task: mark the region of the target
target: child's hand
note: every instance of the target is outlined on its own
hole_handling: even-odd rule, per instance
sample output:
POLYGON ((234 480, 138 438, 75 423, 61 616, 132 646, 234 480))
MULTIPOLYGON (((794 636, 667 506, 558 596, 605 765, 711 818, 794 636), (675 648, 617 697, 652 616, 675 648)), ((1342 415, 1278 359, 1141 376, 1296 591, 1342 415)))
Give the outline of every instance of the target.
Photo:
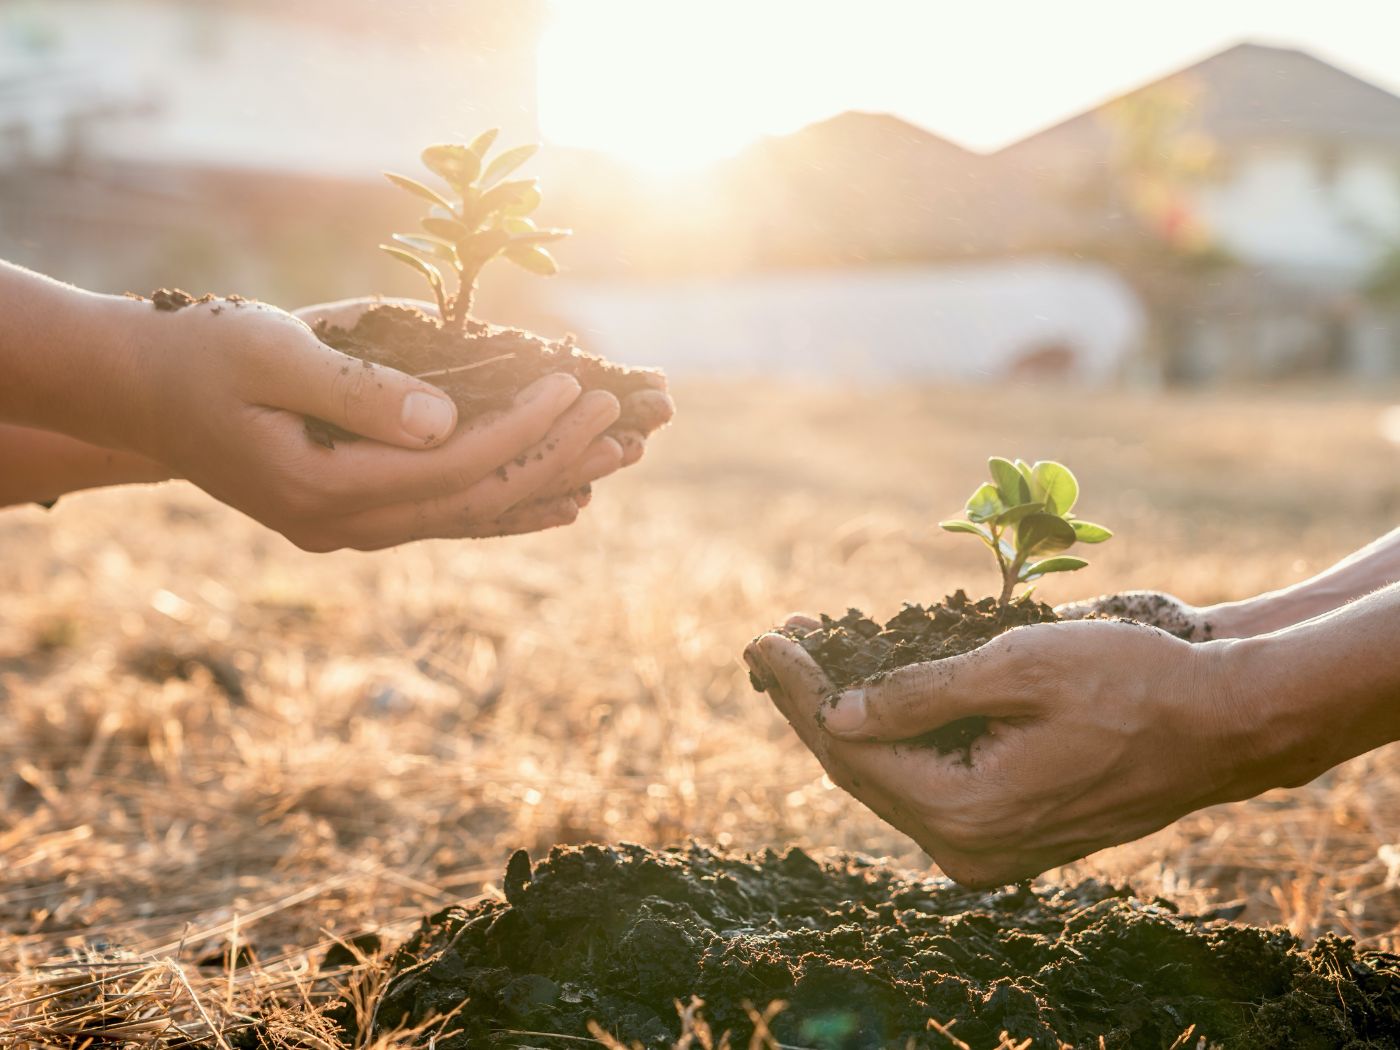
POLYGON ((583 394, 572 376, 548 375, 522 392, 514 408, 457 428, 455 406, 439 389, 402 373, 358 361, 327 347, 296 317, 264 304, 213 302, 159 314, 145 303, 122 304, 134 326, 131 354, 137 374, 124 416, 126 444, 309 550, 374 549, 429 537, 477 537, 535 530, 572 522, 580 507, 574 491, 621 466, 625 456, 620 442, 604 434, 621 412, 616 398, 600 390, 583 394), (310 415, 369 439, 326 449, 307 439, 303 417, 310 415))

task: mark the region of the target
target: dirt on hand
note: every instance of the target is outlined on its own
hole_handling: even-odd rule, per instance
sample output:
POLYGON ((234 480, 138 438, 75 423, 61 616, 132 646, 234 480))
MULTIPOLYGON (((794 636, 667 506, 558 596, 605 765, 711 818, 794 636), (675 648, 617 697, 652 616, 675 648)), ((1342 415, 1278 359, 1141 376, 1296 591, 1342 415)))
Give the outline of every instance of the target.
MULTIPOLYGON (((1400 1029, 1400 958, 1327 935, 1308 949, 1286 931, 1233 924, 1210 916, 1184 916, 1168 900, 1136 898, 1130 888, 1089 881, 1070 887, 1015 887, 986 893, 891 870, 854 856, 820 864, 798 849, 749 857, 692 846, 669 850, 591 845, 556 849, 537 867, 521 851, 511 858, 504 883, 505 899, 449 908, 432 916, 389 960, 390 978, 376 1013, 377 1034, 452 1014, 434 1044, 441 1050, 493 1047, 561 1048, 580 1045, 592 1020, 623 1041, 668 1048, 680 1034, 676 1005, 700 996, 709 1025, 746 1046, 752 1026, 743 1004, 788 1003, 770 1026, 780 1044, 817 1050, 949 1047, 928 1022, 940 1023, 973 1048, 998 1046, 1002 1031, 1032 1047, 1166 1048, 1177 1046, 1352 1048, 1393 1046, 1400 1029)), ((337 1019, 353 1029, 354 1012, 343 1006, 337 1019)))

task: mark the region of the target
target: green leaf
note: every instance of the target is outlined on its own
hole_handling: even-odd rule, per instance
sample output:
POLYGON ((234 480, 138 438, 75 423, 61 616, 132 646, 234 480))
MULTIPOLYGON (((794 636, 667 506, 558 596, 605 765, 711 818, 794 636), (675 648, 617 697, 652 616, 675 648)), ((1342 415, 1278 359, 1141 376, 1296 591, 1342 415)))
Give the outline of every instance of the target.
POLYGON ((514 235, 511 240, 512 245, 539 245, 558 241, 572 236, 572 230, 564 229, 548 229, 514 235))
POLYGON ((528 215, 538 208, 542 201, 542 196, 537 186, 534 186, 520 196, 519 200, 504 209, 504 214, 509 217, 522 217, 528 215))
POLYGON ((450 243, 456 243, 471 235, 473 231, 466 225, 454 219, 432 216, 421 220, 422 227, 430 233, 445 240, 450 243))
POLYGON ((440 271, 433 265, 402 249, 389 245, 381 244, 379 247, 394 258, 408 265, 427 279, 436 293, 441 294, 443 283, 440 271))
POLYGON ((422 163, 431 171, 438 175, 459 191, 475 182, 480 173, 481 159, 469 147, 458 144, 436 144, 426 148, 421 155, 422 163))
POLYGON ((1079 490, 1077 479, 1067 467, 1055 461, 1039 461, 1033 466, 1031 485, 1034 497, 1045 501, 1049 512, 1063 516, 1071 511, 1077 501, 1079 490))
POLYGON ((506 257, 530 272, 545 276, 551 276, 558 273, 558 264, 552 255, 546 250, 540 247, 528 246, 518 247, 512 246, 505 251, 506 257))
POLYGON ((498 211, 508 212, 523 201, 532 192, 539 198, 537 179, 523 179, 500 183, 484 193, 473 208, 473 214, 479 222, 498 211))
POLYGON ((1006 509, 995 518, 993 524, 999 527, 1015 524, 1030 514, 1042 512, 1046 509, 1044 504, 1040 502, 1027 502, 1006 509))
POLYGON ((498 155, 487 167, 481 179, 483 186, 491 186, 529 160, 538 150, 538 145, 531 144, 513 148, 498 155))
POLYGON ((1076 519, 1069 522, 1074 531, 1078 542, 1093 544, 1104 542, 1113 536, 1112 531, 1100 525, 1090 522, 1076 519))
POLYGON ((1000 457, 991 457, 988 462, 990 473, 1001 495, 1003 503, 1008 507, 1014 507, 1025 503, 1030 500, 1029 486, 1011 461, 1000 457))
POLYGON ((1021 520, 1017 527, 1016 548, 1022 557, 1058 552, 1069 548, 1075 541, 1075 533, 1069 523, 1057 515, 1042 512, 1032 514, 1021 520))
POLYGON ((968 517, 972 522, 984 522, 996 517, 1006 509, 1001 500, 996 485, 987 483, 980 486, 967 501, 965 509, 968 517))
POLYGON ((422 237, 399 234, 393 234, 393 239, 415 251, 442 259, 449 262, 455 261, 455 252, 451 244, 432 237, 422 237))
POLYGON ((518 234, 536 232, 538 228, 534 221, 526 217, 506 217, 502 223, 502 228, 513 234, 518 234))
POLYGON ((499 133, 499 129, 490 129, 477 136, 467 148, 481 160, 485 158, 486 154, 494 143, 499 133))
POLYGON ((1074 571, 1086 566, 1088 562, 1081 558, 1070 556, 1057 556, 1025 566, 1021 571, 1019 578, 1021 582, 1029 582, 1051 573, 1074 571))
POLYGON ((506 248, 512 239, 504 230, 484 230, 457 242, 458 255, 478 265, 483 264, 506 248))
POLYGON ((450 202, 436 191, 416 180, 396 173, 385 172, 385 177, 392 183, 419 197, 450 210, 452 206, 450 202))

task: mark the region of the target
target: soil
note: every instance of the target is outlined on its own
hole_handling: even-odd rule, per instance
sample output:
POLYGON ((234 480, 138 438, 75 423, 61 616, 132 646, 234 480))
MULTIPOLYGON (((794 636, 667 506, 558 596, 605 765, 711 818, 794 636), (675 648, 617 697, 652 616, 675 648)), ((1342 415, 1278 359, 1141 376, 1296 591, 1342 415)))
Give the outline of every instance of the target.
MULTIPOLYGON (((943 659, 975 650, 997 635, 1016 626, 1059 621, 1058 615, 1047 604, 1026 600, 1001 611, 993 597, 973 602, 961 589, 940 603, 928 606, 907 604, 883 626, 854 607, 838 620, 824 614, 817 628, 788 628, 780 631, 797 641, 811 655, 837 690, 874 680, 907 665, 943 659)), ((930 745, 945 753, 963 751, 986 730, 985 718, 961 718, 912 743, 930 745)), ((762 693, 769 685, 751 673, 751 684, 762 693)))
MULTIPOLYGON (((496 327, 469 321, 463 333, 447 332, 438 321, 409 306, 383 305, 369 309, 350 330, 321 323, 315 330, 322 341, 347 355, 422 377, 449 394, 457 405, 462 423, 492 411, 509 407, 518 391, 547 374, 564 371, 577 377, 584 389, 606 389, 622 400, 629 394, 656 388, 656 372, 626 368, 581 351, 570 336, 555 342, 518 329, 496 327)), ((635 410, 624 404, 624 412, 612 429, 651 431, 659 421, 635 416, 635 410)), ((318 421, 308 424, 308 432, 324 445, 348 437, 344 432, 318 421)))
MULTIPOLYGON (((818 1050, 952 1046, 928 1024, 935 1020, 973 1048, 995 1047, 1003 1030, 1032 1048, 1190 1046, 1332 1048, 1393 1047, 1400 1036, 1400 956, 1357 949, 1351 941, 1328 934, 1307 948, 1286 931, 1230 923, 1218 915, 1187 916, 1166 900, 1137 898, 1128 887, 1088 881, 1067 888, 1020 886, 986 893, 894 871, 853 856, 820 864, 799 849, 745 856, 692 846, 657 852, 636 845, 557 847, 536 867, 522 851, 509 860, 502 899, 448 908, 430 917, 388 960, 390 975, 374 1026, 376 1035, 453 1014, 434 1044, 441 1050, 529 1046, 545 1050, 583 1045, 590 1019, 622 1039, 650 1048, 670 1047, 678 1035, 677 1005, 699 996, 709 1025, 745 1046, 752 1028, 743 1004, 788 1003, 770 1026, 780 1045, 818 1050)), ((341 1005, 335 1019, 353 1030, 353 1010, 341 1005)))
MULTIPOLYGON (((461 424, 491 411, 510 407, 517 392, 548 373, 565 372, 575 376, 584 389, 606 389, 622 400, 629 394, 659 387, 655 371, 626 368, 578 349, 571 335, 555 342, 521 330, 468 321, 463 332, 449 332, 436 320, 411 307, 386 304, 369 308, 349 330, 322 322, 314 328, 319 338, 329 346, 359 360, 396 369, 423 378, 447 393, 457 405, 461 424)), ((178 289, 159 289, 149 297, 156 310, 171 312, 193 305, 219 301, 235 305, 249 301, 238 296, 193 296, 178 289)), ((662 420, 645 417, 646 407, 624 403, 623 414, 611 429, 616 432, 635 430, 651 432, 662 420)), ((307 419, 307 434, 318 443, 333 449, 337 441, 356 440, 356 436, 321 420, 307 419)))

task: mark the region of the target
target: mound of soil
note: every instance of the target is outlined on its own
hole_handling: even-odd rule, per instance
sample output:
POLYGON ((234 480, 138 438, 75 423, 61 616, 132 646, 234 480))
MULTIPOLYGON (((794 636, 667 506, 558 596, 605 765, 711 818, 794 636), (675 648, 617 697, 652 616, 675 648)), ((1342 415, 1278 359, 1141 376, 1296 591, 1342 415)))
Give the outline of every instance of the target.
MULTIPOLYGON (((469 321, 463 333, 446 331, 438 321, 409 306, 383 305, 368 309, 350 330, 322 323, 315 328, 319 338, 333 348, 355 358, 418 376, 445 391, 458 406, 460 421, 466 422, 487 412, 509 407, 518 391, 547 374, 563 372, 575 375, 584 389, 605 389, 622 400, 629 394, 658 388, 657 372, 626 368, 581 351, 570 336, 555 342, 518 329, 496 327, 469 321)), ((651 431, 659 421, 635 417, 627 406, 613 429, 651 431)), ((320 422, 307 428, 314 438, 325 443, 347 437, 343 432, 320 422)))
MULTIPOLYGON (((655 370, 631 369, 581 351, 570 336, 554 342, 521 330, 468 321, 463 332, 449 332, 436 320, 411 307, 386 304, 368 309, 349 330, 322 322, 314 330, 323 342, 346 355, 423 378, 448 394, 458 406, 460 424, 491 411, 508 408, 520 390, 547 374, 562 372, 574 375, 584 389, 606 389, 622 400, 629 394, 660 387, 661 377, 655 370)), ((198 303, 225 302, 235 305, 249 301, 239 296, 193 296, 179 289, 159 289, 149 297, 155 309, 170 313, 198 303)), ((337 440, 354 440, 356 436, 321 420, 307 419, 307 434, 331 449, 337 440)), ((623 414, 611 429, 650 432, 662 421, 637 415, 646 409, 624 404, 623 414)))
POLYGON ((1169 1048, 1190 1025, 1214 1047, 1391 1047, 1400 1029, 1400 956, 1357 950, 1351 941, 1327 935, 1309 949, 1285 931, 1232 924, 1211 916, 1186 917, 1164 899, 1137 899, 1130 889, 1091 881, 1065 888, 1024 886, 987 893, 902 874, 854 857, 822 865, 798 849, 749 857, 693 846, 658 852, 634 845, 556 848, 535 868, 522 851, 511 858, 504 885, 506 900, 452 907, 430 917, 389 959, 391 977, 376 1016, 377 1033, 453 1014, 436 1046, 444 1050, 491 1047, 559 1048, 578 1045, 592 1019, 625 1041, 668 1048, 678 1035, 676 1004, 700 996, 710 1025, 745 1046, 752 1028, 742 1004, 788 1003, 771 1026, 780 1044, 817 1050, 948 1047, 928 1023, 936 1020, 974 1048, 997 1046, 1002 1031, 1033 1046, 1169 1048))
MULTIPOLYGON (((1051 606, 1026 600, 1001 611, 993 597, 974 602, 961 589, 938 604, 927 606, 907 604, 883 626, 854 607, 838 620, 822 614, 820 626, 812 629, 788 628, 780 631, 797 641, 814 659, 838 691, 874 679, 906 665, 942 659, 972 651, 1002 632, 1021 625, 1059 621, 1051 606)), ((917 740, 944 753, 964 750, 986 730, 985 718, 976 717, 957 720, 917 740)), ((751 673, 750 682, 758 692, 766 692, 767 684, 751 673)))

